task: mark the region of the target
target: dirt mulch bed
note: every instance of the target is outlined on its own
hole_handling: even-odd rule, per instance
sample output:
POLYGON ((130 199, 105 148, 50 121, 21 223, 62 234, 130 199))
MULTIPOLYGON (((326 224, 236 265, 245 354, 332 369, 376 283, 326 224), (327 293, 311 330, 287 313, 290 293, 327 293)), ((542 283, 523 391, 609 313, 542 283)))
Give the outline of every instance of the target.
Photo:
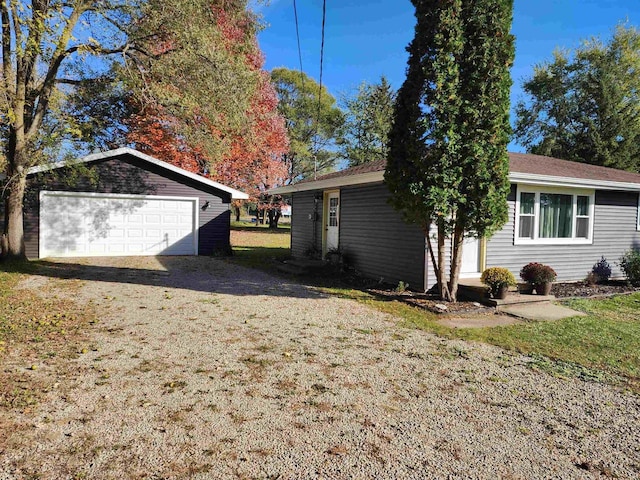
POLYGON ((487 306, 475 301, 459 300, 455 303, 445 302, 440 299, 437 294, 428 293, 406 292, 401 293, 394 290, 376 289, 367 289, 366 291, 371 294, 388 301, 401 301, 411 305, 426 309, 431 312, 439 314, 455 314, 462 315, 467 314, 490 313, 495 311, 494 307, 487 306))
POLYGON ((622 294, 640 292, 640 287, 636 287, 632 286, 625 281, 617 281, 613 280, 605 283, 592 285, 585 282, 557 283, 553 284, 551 293, 558 298, 583 297, 603 297, 618 294, 622 294))

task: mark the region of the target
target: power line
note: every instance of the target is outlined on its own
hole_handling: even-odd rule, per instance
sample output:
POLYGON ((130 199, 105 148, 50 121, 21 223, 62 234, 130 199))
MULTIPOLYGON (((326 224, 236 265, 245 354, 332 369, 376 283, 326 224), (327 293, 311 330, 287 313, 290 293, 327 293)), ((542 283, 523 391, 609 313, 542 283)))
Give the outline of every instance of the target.
POLYGON ((297 11, 296 0, 293 0, 293 4, 295 23, 297 42, 298 54, 299 58, 300 74, 302 86, 302 91, 304 94, 305 88, 305 84, 303 67, 302 60, 301 47, 299 31, 299 27, 298 16, 297 11))
MULTIPOLYGON (((323 70, 323 62, 324 52, 325 34, 326 12, 326 0, 323 0, 322 20, 321 39, 320 62, 319 86, 318 95, 317 117, 316 120, 316 137, 320 121, 321 105, 322 84, 323 70)), ((314 180, 317 173, 317 161, 314 154, 314 180)))

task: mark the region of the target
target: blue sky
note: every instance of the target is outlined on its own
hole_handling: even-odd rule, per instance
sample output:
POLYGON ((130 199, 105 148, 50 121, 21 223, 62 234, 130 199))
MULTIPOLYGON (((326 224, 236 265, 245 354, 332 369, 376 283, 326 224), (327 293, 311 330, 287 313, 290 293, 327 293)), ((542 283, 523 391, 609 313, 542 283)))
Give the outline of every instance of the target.
MULTIPOLYGON (((335 97, 353 91, 361 81, 375 82, 384 74, 396 89, 404 82, 407 54, 405 48, 413 37, 415 21, 413 6, 409 0, 327 0, 323 83, 335 97)), ((516 56, 512 74, 514 85, 512 89, 512 103, 522 97, 520 87, 522 80, 531 74, 534 65, 549 59, 556 47, 571 49, 579 46, 582 40, 597 36, 607 40, 617 24, 624 21, 640 27, 640 0, 515 0, 512 32, 516 37, 516 56)), ((260 45, 266 57, 266 68, 270 70, 275 67, 299 68, 293 7, 293 0, 271 0, 270 5, 258 8, 268 26, 259 35, 260 45)), ((304 72, 318 80, 319 74, 322 0, 298 0, 297 5, 304 72)), ((509 148, 513 151, 523 150, 513 143, 509 148)))

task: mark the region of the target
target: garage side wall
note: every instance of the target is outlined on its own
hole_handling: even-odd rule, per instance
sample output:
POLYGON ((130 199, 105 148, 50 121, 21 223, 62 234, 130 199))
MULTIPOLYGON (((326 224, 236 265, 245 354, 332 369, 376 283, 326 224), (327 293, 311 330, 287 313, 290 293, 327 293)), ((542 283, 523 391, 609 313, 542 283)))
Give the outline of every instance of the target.
POLYGON ((199 229, 198 246, 200 255, 209 255, 218 251, 228 251, 230 247, 229 237, 230 233, 230 194, 212 188, 208 191, 204 191, 199 183, 142 161, 134 157, 121 157, 97 162, 89 166, 62 168, 43 173, 30 179, 28 192, 25 199, 25 245, 28 258, 39 258, 39 190, 82 192, 111 193, 167 196, 198 197, 199 229), (208 200, 209 204, 205 210, 201 209, 208 200))
POLYGON ((409 284, 410 288, 422 291, 424 287, 425 240, 422 230, 417 226, 404 222, 400 214, 388 204, 388 200, 390 193, 384 184, 342 188, 340 194, 340 248, 346 255, 348 263, 367 276, 395 285, 401 281, 409 284))
POLYGON ((596 262, 603 256, 607 259, 612 268, 612 277, 622 277, 623 274, 617 264, 621 255, 631 248, 640 248, 640 234, 637 230, 638 194, 634 192, 610 191, 596 191, 594 221, 593 244, 581 245, 514 245, 514 234, 516 188, 514 184, 508 197, 509 209, 509 222, 487 242, 487 266, 501 266, 509 268, 518 279, 520 268, 530 262, 540 262, 551 266, 558 273, 558 281, 574 281, 583 280, 596 262))
POLYGON ((322 246, 322 191, 312 191, 310 192, 300 192, 292 194, 291 240, 291 252, 293 257, 298 258, 304 258, 308 256, 311 251, 321 252, 322 246))

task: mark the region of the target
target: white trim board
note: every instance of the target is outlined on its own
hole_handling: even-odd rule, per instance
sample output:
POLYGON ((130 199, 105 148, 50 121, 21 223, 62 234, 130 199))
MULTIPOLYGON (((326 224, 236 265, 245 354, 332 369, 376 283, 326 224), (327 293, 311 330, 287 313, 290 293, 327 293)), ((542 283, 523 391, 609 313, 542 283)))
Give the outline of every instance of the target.
MULTIPOLYGON (((564 177, 511 172, 508 177, 511 184, 520 184, 574 188, 588 188, 600 190, 640 191, 640 183, 634 183, 586 179, 580 178, 564 177)), ((309 181, 271 189, 268 193, 277 194, 288 194, 299 192, 373 183, 379 183, 384 181, 384 170, 361 174, 341 176, 323 180, 309 181)))

